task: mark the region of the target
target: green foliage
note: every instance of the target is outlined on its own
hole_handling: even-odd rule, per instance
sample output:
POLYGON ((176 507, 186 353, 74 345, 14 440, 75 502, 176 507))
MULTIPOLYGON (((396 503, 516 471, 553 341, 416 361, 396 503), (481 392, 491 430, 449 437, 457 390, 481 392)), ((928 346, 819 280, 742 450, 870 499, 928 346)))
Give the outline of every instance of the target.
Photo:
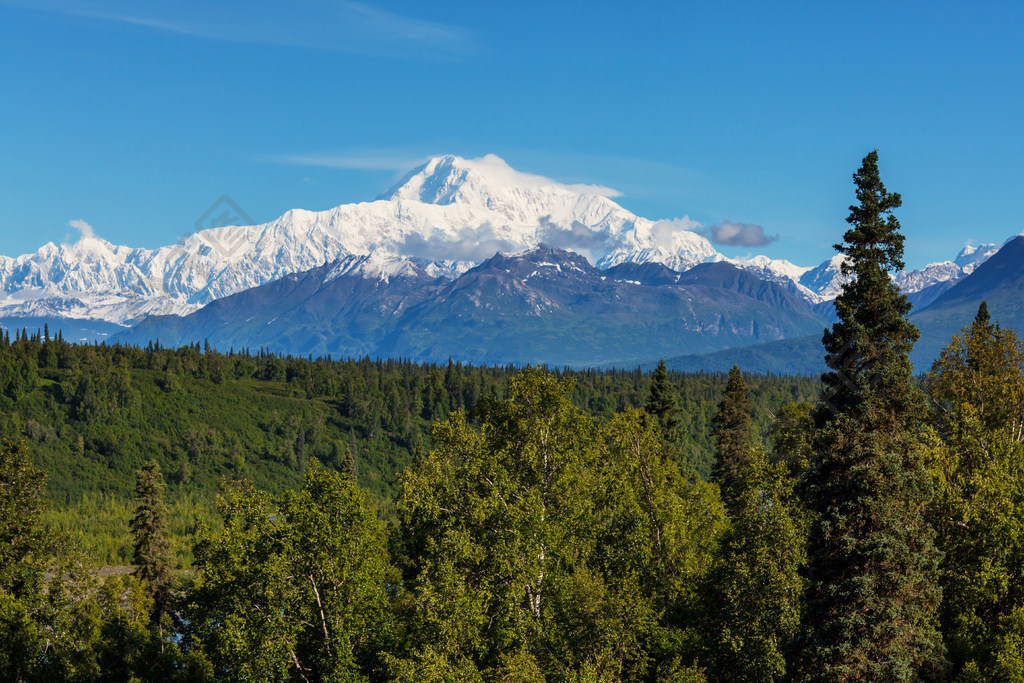
POLYGON ((986 654, 993 660, 988 679, 995 681, 1017 681, 1024 680, 1024 607, 1018 606, 1000 619, 991 652, 986 654))
POLYGON ((34 467, 23 443, 2 442, 0 446, 0 588, 15 598, 33 597, 40 591, 48 540, 40 519, 44 506, 42 494, 46 479, 45 474, 34 467))
POLYGON ((809 416, 797 403, 784 408, 771 431, 777 450, 771 460, 763 449, 752 444, 749 413, 751 406, 746 385, 738 368, 733 368, 715 423, 721 456, 716 471, 729 514, 729 525, 702 597, 707 606, 707 621, 711 635, 708 656, 717 680, 738 681, 772 681, 784 678, 787 672, 786 651, 798 630, 803 581, 799 573, 805 560, 805 515, 795 499, 791 462, 805 437, 800 423, 809 416))
POLYGON ((133 551, 133 563, 136 568, 136 575, 146 586, 153 601, 152 621, 157 625, 168 604, 171 584, 171 572, 169 562, 169 544, 167 524, 167 511, 163 499, 164 481, 158 465, 155 461, 150 461, 138 472, 135 493, 136 508, 130 526, 134 538, 133 551))
POLYGON ((739 368, 735 365, 730 371, 727 385, 712 427, 712 434, 717 447, 717 457, 712 475, 713 480, 721 487, 723 497, 728 505, 738 493, 740 474, 752 457, 754 446, 754 437, 751 418, 752 405, 749 396, 749 389, 739 368))
POLYGON ((217 677, 246 681, 281 680, 365 680, 379 667, 378 654, 384 648, 389 628, 385 588, 391 581, 383 529, 362 492, 338 473, 326 470, 313 462, 306 472, 302 489, 285 493, 276 500, 264 492, 248 489, 232 491, 223 499, 224 530, 201 539, 196 550, 197 579, 189 595, 188 619, 195 649, 204 653, 217 677))
MULTIPOLYGON (((927 383, 935 403, 934 430, 920 435, 911 425, 875 415, 890 398, 863 393, 882 407, 848 401, 848 413, 812 423, 803 383, 752 377, 749 391, 741 374, 664 377, 678 400, 681 424, 705 425, 705 431, 682 429, 673 445, 658 417, 629 406, 653 392, 641 373, 492 372, 509 383, 460 395, 460 375, 484 370, 375 364, 256 359, 250 378, 233 378, 232 356, 60 345, 24 337, 4 352, 22 354, 35 343, 48 364, 38 387, 0 418, 0 424, 18 424, 32 440, 0 449, 0 534, 0 673, 15 680, 566 681, 685 681, 939 677, 942 671, 923 662, 899 669, 889 660, 861 675, 846 662, 812 669, 833 631, 808 629, 823 606, 842 616, 847 600, 860 602, 860 641, 882 632, 904 647, 915 609, 934 604, 935 586, 920 581, 935 565, 921 509, 934 520, 947 553, 940 580, 946 596, 939 614, 959 680, 1017 680, 1024 669, 1024 616, 1020 587, 1022 505, 1019 443, 1021 348, 1016 338, 983 321, 957 339, 927 383), (159 461, 136 466, 135 506, 113 492, 90 491, 54 510, 45 510, 46 480, 28 458, 64 441, 64 430, 96 428, 76 421, 47 372, 126 352, 131 384, 147 399, 108 421, 148 419, 167 429, 178 418, 146 408, 179 393, 212 398, 208 411, 182 413, 181 467, 163 485, 159 461), (357 485, 379 470, 386 443, 349 420, 343 401, 369 421, 376 409, 343 393, 310 399, 310 383, 366 374, 381 388, 377 428, 408 429, 411 466, 403 473, 390 532, 383 521, 393 510, 357 485), (877 564, 843 561, 848 582, 822 592, 822 554, 811 560, 809 590, 801 574, 809 519, 820 535, 823 521, 877 564), (208 507, 209 473, 224 452, 265 485, 275 461, 303 481, 298 490, 279 480, 280 491, 224 478, 219 510, 208 507), (709 440, 713 417, 718 442, 734 455, 724 503, 717 483, 705 482, 679 453, 709 440), (99 575, 73 540, 48 524, 119 539, 114 556, 138 558, 136 577, 114 567, 99 575), (895 517, 917 532, 865 540, 843 525, 849 519, 890 521, 895 517), (430 404, 443 416, 422 439, 401 416, 407 380, 421 421, 430 404), (200 524, 193 573, 176 572, 177 591, 167 591, 169 557, 192 564, 182 545, 200 524), (263 460, 236 448, 261 434, 277 441, 283 460, 263 460), (219 392, 228 389, 248 395, 254 407, 232 423, 219 392), (850 517, 829 518, 818 496, 840 490, 851 495, 832 506, 850 517), (172 368, 179 384, 167 391, 145 364, 172 368), (934 501, 915 470, 926 458, 938 485, 934 501), (908 607, 880 589, 900 582, 911 593, 908 607), (802 509, 792 487, 797 476, 809 503, 802 509), (910 444, 899 470, 895 444, 910 444), (45 415, 70 420, 55 429, 45 415), (902 564, 890 571, 878 558, 902 564)), ((811 552, 821 552, 822 538, 812 536, 811 552)), ((93 447, 71 443, 81 458, 93 447)), ((111 458, 108 473, 124 466, 111 458)))
POLYGON ((954 672, 981 680, 1012 680, 1013 649, 1020 646, 1020 611, 1024 605, 1024 481, 1024 348, 1014 333, 993 324, 983 303, 974 322, 953 338, 934 365, 926 383, 934 403, 933 422, 943 440, 934 443, 932 465, 938 492, 929 512, 945 555, 942 566, 943 603, 940 614, 954 672))
POLYGON ((798 630, 803 582, 799 572, 805 559, 805 532, 801 512, 794 497, 790 478, 782 465, 772 463, 762 451, 756 449, 738 471, 728 530, 723 541, 722 551, 706 591, 714 638, 711 654, 717 681, 772 681, 784 678, 787 672, 786 650, 798 630))
MULTIPOLYGON (((503 396, 514 368, 471 367, 452 362, 441 366, 394 361, 283 358, 245 350, 222 355, 199 345, 174 349, 69 344, 60 339, 19 333, 14 344, 0 345, 0 383, 6 382, 10 391, 0 391, 0 439, 27 440, 32 461, 48 474, 46 494, 53 505, 43 518, 62 531, 86 536, 101 563, 120 567, 132 563, 132 537, 122 510, 131 505, 136 471, 154 459, 165 475, 172 566, 180 570, 190 566, 193 535, 198 524, 217 525, 215 497, 222 480, 250 480, 258 487, 276 494, 300 484, 304 465, 312 458, 354 477, 371 495, 385 518, 392 518, 397 474, 411 463, 416 452, 430 450, 430 424, 461 408, 470 412, 483 396, 503 396)), ((678 402, 678 437, 672 445, 674 454, 704 478, 710 473, 714 447, 708 433, 715 399, 726 379, 720 375, 667 373, 662 399, 678 402)), ((574 379, 571 401, 589 415, 605 419, 626 408, 646 404, 651 394, 650 375, 637 371, 553 371, 554 376, 574 379)), ((772 413, 787 402, 807 399, 817 391, 816 379, 757 377, 751 379, 755 432, 760 438, 770 428, 772 413)))
POLYGON ((0 669, 6 680, 18 681, 27 679, 34 671, 39 653, 44 646, 44 638, 39 626, 30 616, 24 603, 5 590, 0 589, 0 641, 3 645, 0 649, 0 669))
POLYGON ((814 431, 814 424, 811 413, 812 405, 808 402, 786 404, 779 410, 769 433, 769 439, 772 444, 772 458, 774 462, 783 464, 788 474, 794 481, 799 480, 808 466, 811 456, 814 431))
POLYGON ((667 444, 675 444, 679 438, 679 430, 681 423, 680 411, 677 401, 677 392, 670 382, 664 360, 661 358, 651 378, 650 393, 644 408, 647 413, 657 418, 663 438, 667 444))
POLYGON ((836 247, 848 257, 842 272, 853 276, 835 302, 838 321, 823 335, 829 372, 824 374, 821 404, 817 412, 814 456, 801 482, 802 494, 814 516, 810 535, 808 565, 809 586, 802 628, 801 676, 810 680, 913 680, 934 675, 943 666, 943 648, 936 622, 939 553, 934 546, 934 532, 921 514, 932 493, 919 432, 923 406, 921 393, 912 383, 908 354, 919 333, 906 319, 911 305, 890 280, 889 271, 901 269, 903 238, 892 210, 900 206, 900 195, 887 192, 878 175, 877 153, 872 151, 854 176, 859 204, 851 207, 845 243, 836 247))
POLYGON ((0 670, 6 679, 24 681, 85 680, 177 680, 178 648, 149 628, 153 603, 145 586, 133 577, 113 578, 96 585, 95 575, 86 569, 82 556, 68 540, 41 525, 42 492, 46 477, 29 463, 23 446, 6 443, 0 449, 0 507, 3 524, 3 550, 0 561, 0 670))
POLYGON ((694 655, 692 621, 697 585, 707 572, 725 519, 713 489, 684 475, 674 461, 662 458, 662 440, 658 423, 638 411, 626 411, 602 427, 568 402, 569 384, 531 369, 511 380, 508 400, 486 400, 478 407, 479 429, 472 428, 461 413, 436 426, 431 455, 403 475, 399 504, 399 552, 406 591, 400 602, 400 620, 408 629, 391 669, 398 674, 419 669, 476 672, 473 676, 502 680, 510 669, 533 681, 541 671, 546 680, 639 680, 664 660, 694 655))

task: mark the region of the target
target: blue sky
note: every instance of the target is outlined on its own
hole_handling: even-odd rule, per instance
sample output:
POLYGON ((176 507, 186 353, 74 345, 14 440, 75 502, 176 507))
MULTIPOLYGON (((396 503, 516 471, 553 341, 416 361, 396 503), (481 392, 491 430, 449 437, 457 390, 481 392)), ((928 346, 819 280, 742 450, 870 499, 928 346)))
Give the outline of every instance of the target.
MULTIPOLYGON (((878 147, 884 182, 905 198, 900 212, 911 267, 952 257, 965 242, 999 241, 1024 229, 1019 215, 1024 189, 1024 48, 1019 38, 1024 12, 1022 3, 874 2, 841 3, 619 2, 274 2, 266 0, 166 3, 111 0, 0 0, 0 254, 15 255, 75 236, 69 221, 84 220, 110 242, 153 247, 177 241, 217 197, 227 193, 257 221, 271 220, 290 208, 320 209, 374 198, 411 164, 433 154, 499 155, 519 170, 618 189, 622 206, 653 219, 688 216, 708 226, 725 221, 756 224, 781 239, 755 251, 813 266, 830 255, 853 197, 851 175, 865 153, 878 147)), ((744 255, 746 248, 721 248, 728 255, 744 255)))

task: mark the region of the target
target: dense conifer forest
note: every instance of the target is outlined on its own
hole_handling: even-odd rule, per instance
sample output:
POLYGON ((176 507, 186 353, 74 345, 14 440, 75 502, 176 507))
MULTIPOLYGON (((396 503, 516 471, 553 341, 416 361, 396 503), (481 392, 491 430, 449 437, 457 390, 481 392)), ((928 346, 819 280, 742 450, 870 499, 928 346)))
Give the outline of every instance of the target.
MULTIPOLYGON (((257 353, 220 354, 206 347, 169 349, 69 344, 42 331, 8 330, 0 342, 2 377, 0 439, 28 441, 34 463, 47 473, 48 518, 64 530, 82 533, 106 564, 127 564, 131 557, 131 543, 127 524, 136 470, 151 458, 159 464, 169 485, 166 494, 178 567, 188 566, 192 533, 198 521, 215 522, 215 495, 225 480, 246 480, 274 494, 298 485, 311 458, 330 469, 353 474, 386 519, 392 519, 397 474, 431 446, 431 425, 460 409, 471 413, 482 397, 504 395, 515 368, 422 365, 398 361, 301 359, 257 353)), ((714 455, 708 429, 724 379, 717 375, 672 375, 677 453, 701 475, 708 475, 714 455)), ((639 371, 558 371, 551 374, 574 379, 571 400, 590 415, 607 418, 629 406, 644 406, 650 377, 639 371)), ((812 399, 818 389, 817 378, 761 377, 753 379, 758 434, 766 437, 775 411, 789 402, 812 399)))
POLYGON ((893 212, 902 201, 882 185, 874 152, 854 175, 858 195, 842 245, 852 279, 836 302, 837 321, 824 335, 828 372, 817 378, 674 374, 661 363, 653 373, 422 365, 393 361, 282 358, 261 353, 69 344, 45 331, 4 333, 0 350, 0 675, 14 681, 896 681, 1024 681, 1024 345, 981 306, 924 377, 914 379, 908 357, 918 332, 907 320, 910 307, 887 274, 902 267, 903 239, 893 212))

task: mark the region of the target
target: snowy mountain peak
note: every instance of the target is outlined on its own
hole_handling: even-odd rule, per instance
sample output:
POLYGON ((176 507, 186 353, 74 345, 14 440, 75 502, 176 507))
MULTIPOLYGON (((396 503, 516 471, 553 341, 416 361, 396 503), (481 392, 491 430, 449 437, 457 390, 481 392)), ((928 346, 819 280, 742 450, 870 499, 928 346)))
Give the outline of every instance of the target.
MULTIPOLYGON (((729 259, 730 262, 739 267, 765 276, 771 276, 788 279, 797 282, 804 274, 813 268, 798 266, 785 259, 772 259, 764 255, 758 255, 749 258, 729 259)), ((762 279, 772 279, 767 277, 762 279)))
POLYGON ((1001 246, 993 243, 987 243, 975 246, 971 245, 964 246, 953 262, 962 270, 965 275, 972 273, 975 268, 997 252, 1001 246))
POLYGON ((847 259, 846 255, 836 254, 818 266, 803 273, 799 279, 798 283, 815 294, 811 301, 818 303, 835 298, 841 292, 843 287, 851 276, 842 274, 842 265, 847 259))
POLYGON ((902 272, 897 275, 894 280, 896 284, 904 294, 916 293, 928 287, 945 282, 954 282, 964 275, 962 269, 952 261, 929 264, 923 269, 902 272))
POLYGON ((388 191, 379 196, 377 200, 392 201, 396 200, 415 201, 433 205, 465 204, 494 208, 502 203, 526 198, 529 194, 607 197, 619 194, 606 188, 584 185, 565 185, 545 177, 521 172, 514 169, 498 156, 490 154, 480 158, 468 159, 452 155, 435 157, 414 169, 388 191))

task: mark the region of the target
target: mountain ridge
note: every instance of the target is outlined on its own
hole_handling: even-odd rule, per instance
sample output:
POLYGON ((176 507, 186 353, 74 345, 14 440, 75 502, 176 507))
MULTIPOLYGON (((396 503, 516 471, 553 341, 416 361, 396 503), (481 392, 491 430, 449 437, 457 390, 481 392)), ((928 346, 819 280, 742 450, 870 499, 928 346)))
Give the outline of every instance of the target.
POLYGON ((227 297, 185 317, 153 317, 114 337, 114 341, 143 345, 155 339, 168 346, 208 340, 217 348, 261 347, 280 353, 344 356, 376 355, 442 361, 449 357, 472 363, 546 363, 551 365, 592 366, 618 361, 641 362, 679 347, 709 350, 804 334, 825 324, 797 295, 726 263, 712 263, 681 274, 658 264, 624 264, 601 271, 578 254, 547 245, 519 254, 498 253, 453 280, 432 276, 414 263, 389 262, 395 275, 386 280, 364 267, 373 257, 359 257, 359 263, 332 263, 227 297))
MULTIPOLYGON (((376 254, 408 258, 432 274, 453 279, 497 252, 518 253, 545 243, 580 253, 602 270, 626 263, 660 263, 680 273, 702 263, 725 261, 781 285, 815 304, 830 299, 842 284, 831 260, 813 269, 762 256, 730 260, 718 252, 690 218, 657 221, 637 216, 613 201, 614 191, 594 186, 568 185, 513 169, 495 155, 470 160, 451 155, 426 160, 374 201, 343 205, 322 211, 289 210, 273 221, 257 225, 219 227, 196 231, 173 245, 150 249, 116 245, 89 235, 72 244, 47 244, 32 254, 0 258, 0 317, 28 316, 99 320, 127 326, 154 314, 188 314, 217 299, 349 256, 376 254)), ((960 277, 988 255, 985 245, 963 249, 946 276, 960 277)), ((937 276, 907 277, 906 286, 914 290, 935 284, 937 276)))
MULTIPOLYGON (((986 302, 993 321, 1024 336, 1024 235, 1008 239, 999 250, 967 264, 968 274, 952 284, 941 283, 945 288, 924 305, 911 311, 910 320, 919 328, 921 335, 910 356, 917 373, 926 372, 953 336, 971 323, 981 302, 986 302)), ((666 363, 675 370, 686 371, 698 370, 721 371, 737 364, 749 371, 797 374, 816 374, 825 370, 821 334, 703 354, 693 353, 666 358, 666 363)))

